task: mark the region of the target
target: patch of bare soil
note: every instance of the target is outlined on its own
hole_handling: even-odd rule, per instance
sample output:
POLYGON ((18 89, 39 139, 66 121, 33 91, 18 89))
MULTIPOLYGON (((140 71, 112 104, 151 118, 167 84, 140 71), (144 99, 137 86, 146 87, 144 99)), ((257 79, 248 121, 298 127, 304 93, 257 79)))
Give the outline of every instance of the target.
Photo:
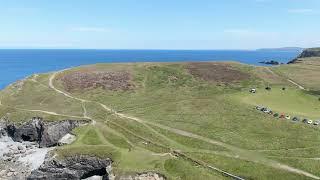
POLYGON ((230 65, 221 63, 198 62, 195 63, 188 63, 187 66, 188 71, 193 75, 193 76, 198 77, 206 81, 212 82, 227 83, 238 82, 244 80, 250 79, 250 75, 234 68, 230 65))
POLYGON ((71 91, 75 90, 93 88, 93 89, 98 88, 102 88, 108 90, 128 90, 133 89, 134 85, 131 81, 132 77, 130 73, 125 71, 112 71, 108 72, 102 71, 78 71, 80 72, 75 72, 67 74, 60 78, 62 82, 65 89, 70 92, 71 91))

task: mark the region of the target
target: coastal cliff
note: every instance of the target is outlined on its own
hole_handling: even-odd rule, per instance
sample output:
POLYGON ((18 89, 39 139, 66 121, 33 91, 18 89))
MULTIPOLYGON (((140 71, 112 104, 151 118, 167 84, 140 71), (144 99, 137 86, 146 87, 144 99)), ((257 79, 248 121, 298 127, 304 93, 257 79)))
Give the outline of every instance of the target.
POLYGON ((289 64, 293 64, 301 62, 301 59, 304 58, 319 57, 320 57, 320 48, 308 48, 310 49, 305 49, 298 57, 287 63, 289 64))

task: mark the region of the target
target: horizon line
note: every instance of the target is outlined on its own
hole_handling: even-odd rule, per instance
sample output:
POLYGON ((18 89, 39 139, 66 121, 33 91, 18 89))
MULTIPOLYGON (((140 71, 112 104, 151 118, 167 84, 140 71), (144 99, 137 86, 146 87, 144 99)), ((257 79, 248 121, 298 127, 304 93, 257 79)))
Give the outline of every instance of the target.
POLYGON ((144 50, 149 51, 147 50, 154 51, 152 50, 165 51, 212 51, 216 50, 227 51, 249 51, 268 50, 277 50, 281 51, 281 49, 284 51, 291 51, 284 48, 293 48, 306 49, 308 48, 296 47, 282 47, 270 48, 266 48, 242 49, 231 49, 225 48, 218 49, 220 48, 214 49, 178 49, 152 48, 143 49, 141 48, 1 48, 0 46, 0 50, 121 50, 135 50, 139 51, 140 50, 144 50))

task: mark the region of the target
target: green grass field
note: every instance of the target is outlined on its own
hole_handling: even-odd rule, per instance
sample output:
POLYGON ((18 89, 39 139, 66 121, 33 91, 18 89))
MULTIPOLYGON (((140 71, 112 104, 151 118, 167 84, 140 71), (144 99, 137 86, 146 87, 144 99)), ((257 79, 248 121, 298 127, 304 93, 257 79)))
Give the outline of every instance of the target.
POLYGON ((301 90, 297 89, 291 88, 284 90, 280 89, 283 87, 279 87, 275 86, 270 92, 264 89, 258 89, 258 93, 254 94, 249 94, 246 92, 242 93, 239 95, 242 99, 244 103, 252 104, 252 106, 257 105, 262 105, 268 107, 277 111, 280 113, 290 114, 292 116, 298 116, 308 118, 316 119, 320 119, 320 102, 317 96, 311 95, 301 90))
MULTIPOLYGON (((257 67, 234 63, 215 63, 214 68, 223 68, 228 67, 225 75, 215 74, 216 69, 209 69, 203 77, 199 77, 191 73, 187 68, 188 63, 138 63, 136 64, 101 64, 80 67, 58 73, 53 82, 55 88, 68 93, 70 97, 65 96, 49 86, 49 80, 52 74, 43 74, 26 79, 24 83, 18 87, 13 85, 6 88, 0 93, 1 100, 0 115, 14 121, 25 121, 34 116, 42 116, 48 120, 60 120, 64 118, 84 118, 84 114, 97 122, 95 124, 78 128, 73 131, 77 136, 77 141, 70 145, 57 148, 56 152, 61 158, 75 154, 88 154, 112 158, 115 174, 127 174, 139 172, 155 171, 165 175, 169 179, 229 179, 217 171, 207 168, 212 166, 238 176, 248 179, 312 179, 319 175, 319 159, 320 135, 319 127, 315 127, 283 120, 278 120, 254 109, 255 104, 267 106, 278 112, 288 113, 293 116, 298 116, 315 119, 320 117, 320 102, 317 95, 313 92, 317 90, 319 81, 311 83, 302 83, 299 78, 290 75, 290 79, 307 86, 313 91, 302 91, 295 85, 287 81, 287 72, 299 68, 304 68, 297 65, 285 65, 268 69, 263 67, 257 67), (120 90, 114 91, 101 88, 74 89, 73 91, 67 92, 61 78, 71 73, 80 72, 95 72, 103 72, 114 71, 127 71, 132 75, 131 82, 135 88, 128 90, 120 90), (243 73, 249 74, 243 79, 233 80, 235 76, 243 75, 243 73), (259 91, 255 94, 250 94, 249 89, 255 87, 259 91), (265 86, 272 86, 272 91, 265 91, 265 86), (105 109, 101 104, 113 110, 105 109), (280 89, 286 87, 285 91, 280 89), (83 102, 78 99, 87 100, 83 102)), ((310 67, 308 74, 317 73, 320 69, 310 67)))

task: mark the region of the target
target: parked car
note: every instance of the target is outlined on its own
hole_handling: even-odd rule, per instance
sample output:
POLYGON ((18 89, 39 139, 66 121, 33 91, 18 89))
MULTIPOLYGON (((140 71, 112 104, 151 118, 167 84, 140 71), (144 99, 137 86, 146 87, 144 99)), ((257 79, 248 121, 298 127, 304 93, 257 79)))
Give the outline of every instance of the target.
POLYGON ((264 107, 260 106, 256 106, 256 110, 260 110, 259 111, 264 107))
POLYGON ((263 110, 264 113, 270 113, 271 111, 271 109, 265 108, 263 110))
POLYGON ((316 120, 315 122, 314 120, 314 125, 316 125, 316 126, 320 124, 320 120, 316 120))
POLYGON ((308 119, 303 119, 302 123, 303 122, 304 123, 308 123, 308 119))
POLYGON ((284 117, 285 119, 285 115, 283 114, 281 114, 279 118, 283 119, 284 117))
POLYGON ((291 116, 287 115, 285 118, 285 119, 290 120, 291 118, 291 116))
POLYGON ((256 89, 250 89, 250 91, 248 92, 252 93, 256 93, 256 89))
POLYGON ((307 120, 309 121, 306 123, 311 124, 314 122, 312 120, 307 120))
POLYGON ((292 121, 296 121, 296 122, 301 120, 297 117, 293 117, 292 121))
POLYGON ((277 118, 278 116, 279 118, 279 114, 277 113, 273 114, 273 116, 277 118))

